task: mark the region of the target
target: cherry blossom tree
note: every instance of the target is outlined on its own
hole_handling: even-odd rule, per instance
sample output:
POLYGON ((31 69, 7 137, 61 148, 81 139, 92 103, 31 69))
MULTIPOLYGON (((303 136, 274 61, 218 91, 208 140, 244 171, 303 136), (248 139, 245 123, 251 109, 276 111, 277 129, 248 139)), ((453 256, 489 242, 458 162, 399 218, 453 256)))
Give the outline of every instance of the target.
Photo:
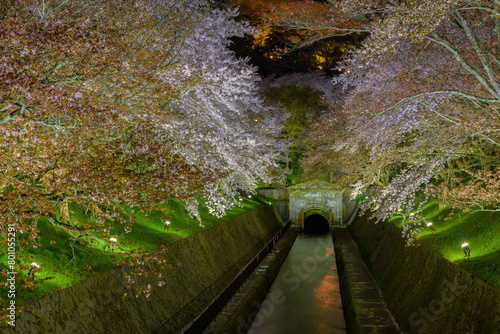
POLYGON ((321 93, 321 97, 326 105, 342 98, 338 90, 330 84, 330 80, 321 70, 314 70, 308 72, 294 73, 283 75, 278 77, 272 76, 266 77, 262 82, 260 89, 264 91, 270 88, 282 87, 287 85, 291 86, 295 86, 303 88, 310 88, 321 93))
POLYGON ((256 94, 256 70, 228 51, 229 37, 254 31, 246 25, 234 22, 237 11, 213 9, 206 1, 78 1, 54 1, 16 1, 2 8, 0 31, 0 210, 2 233, 6 233, 8 224, 14 224, 19 232, 31 232, 30 240, 36 245, 38 216, 49 216, 53 224, 79 236, 93 229, 101 231, 103 238, 110 232, 104 228, 106 219, 122 221, 128 233, 132 223, 120 217, 120 204, 127 204, 148 211, 169 200, 187 200, 194 213, 195 198, 206 196, 219 213, 238 188, 249 190, 258 179, 279 181, 282 176, 276 161, 286 149, 286 143, 275 140, 280 128, 280 120, 264 107, 256 94), (84 228, 65 222, 68 200, 96 208, 97 224, 84 228))
POLYGON ((224 23, 238 15, 236 10, 213 10, 210 16, 205 17, 196 28, 194 34, 186 38, 187 47, 181 50, 181 56, 187 60, 181 66, 177 66, 162 74, 162 79, 169 84, 195 77, 203 72, 203 79, 198 84, 190 85, 179 94, 179 98, 172 102, 172 109, 177 117, 166 126, 178 148, 178 152, 190 163, 206 166, 222 175, 215 185, 205 187, 205 194, 217 215, 223 214, 221 207, 233 207, 230 200, 214 195, 220 191, 231 196, 236 195, 238 189, 253 193, 253 185, 260 181, 268 183, 283 182, 278 172, 278 159, 287 148, 287 142, 276 140, 280 134, 283 117, 266 107, 258 95, 256 83, 260 78, 255 74, 256 69, 248 65, 246 59, 235 59, 231 51, 227 49, 229 37, 255 31, 243 25, 226 24, 224 23))
MULTIPOLYGON (((498 74, 499 70, 498 49, 498 4, 494 2, 460 1, 419 1, 415 2, 391 2, 369 22, 370 35, 362 47, 353 52, 338 68, 344 72, 334 82, 343 84, 348 91, 343 108, 324 121, 326 141, 318 147, 323 152, 339 152, 329 156, 325 154, 323 165, 333 164, 332 170, 339 170, 337 156, 342 153, 359 158, 357 167, 346 173, 360 191, 366 191, 368 186, 370 195, 362 207, 374 209, 376 220, 382 220, 403 211, 406 231, 410 237, 419 232, 423 219, 417 215, 409 215, 410 211, 417 209, 432 195, 440 197, 450 205, 461 208, 496 210, 497 203, 495 199, 486 195, 485 190, 494 191, 497 181, 499 139, 498 134, 498 74), (456 200, 450 200, 455 190, 459 195, 456 200), (422 192, 424 197, 415 197, 422 192)), ((319 156, 312 153, 306 163, 312 166, 319 156)))
POLYGON ((319 41, 346 36, 354 37, 371 35, 371 48, 377 52, 386 52, 390 49, 395 47, 394 41, 410 38, 418 38, 430 32, 445 17, 449 8, 456 3, 463 3, 462 1, 446 0, 433 1, 429 0, 414 1, 400 0, 396 1, 388 0, 366 0, 362 1, 350 0, 328 1, 307 1, 291 0, 284 3, 280 2, 269 10, 263 11, 270 22, 286 31, 300 32, 300 34, 292 34, 288 41, 289 47, 282 52, 310 45, 319 41))

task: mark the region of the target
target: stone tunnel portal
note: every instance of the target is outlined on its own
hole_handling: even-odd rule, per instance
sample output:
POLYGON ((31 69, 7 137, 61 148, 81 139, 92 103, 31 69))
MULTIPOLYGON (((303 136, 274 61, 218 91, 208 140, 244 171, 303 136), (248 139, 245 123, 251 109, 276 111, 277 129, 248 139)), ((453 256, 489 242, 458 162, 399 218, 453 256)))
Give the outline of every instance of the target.
POLYGON ((327 233, 330 229, 330 225, 327 218, 325 217, 321 214, 317 213, 312 213, 314 214, 306 215, 306 216, 304 220, 304 233, 313 234, 320 234, 327 233))
POLYGON ((334 189, 334 185, 323 181, 311 181, 292 186, 288 188, 289 192, 289 217, 293 224, 300 225, 303 230, 304 228, 305 219, 314 214, 318 214, 326 219, 329 227, 333 224, 342 222, 343 213, 342 210, 342 201, 343 197, 342 192, 334 189))

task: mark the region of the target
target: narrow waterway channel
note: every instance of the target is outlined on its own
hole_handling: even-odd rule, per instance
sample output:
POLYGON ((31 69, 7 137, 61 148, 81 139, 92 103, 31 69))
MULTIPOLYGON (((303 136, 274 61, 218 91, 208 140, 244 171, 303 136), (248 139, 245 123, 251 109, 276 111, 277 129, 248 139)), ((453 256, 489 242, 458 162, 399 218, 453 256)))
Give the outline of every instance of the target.
POLYGON ((290 334, 296 333, 303 334, 321 333, 335 334, 346 333, 339 286, 339 280, 336 268, 334 250, 331 233, 317 234, 299 234, 266 297, 248 333, 253 334, 285 333, 290 334))

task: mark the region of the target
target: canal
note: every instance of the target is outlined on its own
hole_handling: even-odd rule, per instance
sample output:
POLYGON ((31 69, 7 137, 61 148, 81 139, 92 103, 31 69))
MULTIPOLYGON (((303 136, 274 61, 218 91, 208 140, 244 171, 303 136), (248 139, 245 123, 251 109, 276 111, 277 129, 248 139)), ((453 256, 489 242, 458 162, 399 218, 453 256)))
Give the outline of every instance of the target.
POLYGON ((253 334, 285 333, 290 334, 296 333, 303 334, 316 333, 320 334, 324 333, 335 334, 346 333, 341 300, 338 276, 336 266, 334 250, 331 233, 327 232, 322 234, 312 233, 303 233, 299 234, 266 297, 248 333, 253 334))

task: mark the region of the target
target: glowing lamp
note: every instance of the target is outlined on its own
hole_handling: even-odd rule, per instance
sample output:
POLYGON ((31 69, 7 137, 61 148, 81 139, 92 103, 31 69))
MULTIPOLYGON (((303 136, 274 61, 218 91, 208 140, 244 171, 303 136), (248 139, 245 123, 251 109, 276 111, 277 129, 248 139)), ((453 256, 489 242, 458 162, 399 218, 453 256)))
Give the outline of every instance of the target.
POLYGON ((115 237, 111 237, 109 240, 112 242, 117 242, 117 239, 115 237))
POLYGON ((469 244, 467 243, 463 243, 462 246, 463 251, 465 256, 467 259, 468 260, 470 260, 470 251, 469 244))
POLYGON ((435 229, 432 223, 430 221, 428 224, 427 222, 427 227, 430 227, 428 228, 432 231, 432 235, 433 233, 435 230, 435 229))
POLYGON ((168 230, 166 231, 168 232, 169 227, 171 223, 167 220, 165 221, 164 230, 168 230))
POLYGON ((38 270, 39 269, 39 265, 37 263, 33 262, 32 263, 27 275, 27 279, 31 281, 35 280, 35 274, 38 270))

